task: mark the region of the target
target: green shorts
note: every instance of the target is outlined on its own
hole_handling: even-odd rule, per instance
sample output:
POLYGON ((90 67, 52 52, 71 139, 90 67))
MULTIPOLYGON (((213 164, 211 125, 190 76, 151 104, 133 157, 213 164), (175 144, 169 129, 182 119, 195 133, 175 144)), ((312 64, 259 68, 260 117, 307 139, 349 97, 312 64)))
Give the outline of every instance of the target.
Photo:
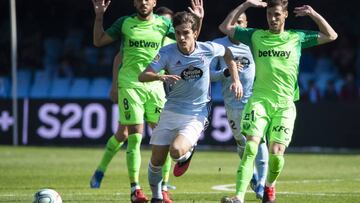
POLYGON ((279 105, 263 99, 256 99, 250 98, 243 111, 241 124, 242 128, 242 134, 249 136, 258 136, 262 138, 266 135, 268 136, 268 143, 274 142, 284 144, 287 148, 291 141, 296 115, 296 108, 294 103, 290 101, 285 104, 279 105))
POLYGON ((149 90, 145 88, 119 88, 118 93, 119 120, 122 125, 126 125, 143 124, 144 120, 150 123, 157 123, 159 119, 160 114, 164 106, 166 100, 165 97, 165 93, 163 88, 159 88, 155 90, 149 90))

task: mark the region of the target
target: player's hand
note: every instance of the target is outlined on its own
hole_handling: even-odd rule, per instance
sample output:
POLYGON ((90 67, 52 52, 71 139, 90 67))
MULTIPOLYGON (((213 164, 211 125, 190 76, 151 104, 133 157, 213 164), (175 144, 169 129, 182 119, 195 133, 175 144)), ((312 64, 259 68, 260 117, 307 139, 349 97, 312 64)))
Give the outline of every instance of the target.
POLYGON ((244 66, 241 62, 236 62, 236 66, 238 71, 242 71, 244 66))
POLYGON ((246 3, 251 7, 258 7, 263 8, 267 7, 267 3, 262 1, 263 0, 247 0, 246 3))
POLYGON ((239 82, 241 81, 235 81, 237 82, 233 82, 230 86, 230 90, 234 92, 235 94, 236 99, 239 100, 240 100, 240 99, 243 95, 243 88, 241 83, 239 82))
POLYGON ((160 81, 165 82, 175 82, 180 80, 181 78, 180 76, 176 75, 160 75, 159 78, 160 81))
POLYGON ((204 11, 203 4, 203 0, 191 0, 191 7, 188 7, 189 11, 198 17, 198 18, 203 19, 204 17, 204 11))
POLYGON ((112 85, 110 91, 109 96, 111 101, 117 104, 118 102, 118 90, 116 86, 117 85, 112 85))
POLYGON ((313 8, 311 6, 307 5, 304 5, 300 7, 296 7, 294 10, 295 15, 296 17, 309 16, 313 14, 314 12, 313 8))
POLYGON ((92 0, 93 6, 94 6, 94 10, 96 15, 103 15, 107 9, 111 2, 111 0, 92 0))

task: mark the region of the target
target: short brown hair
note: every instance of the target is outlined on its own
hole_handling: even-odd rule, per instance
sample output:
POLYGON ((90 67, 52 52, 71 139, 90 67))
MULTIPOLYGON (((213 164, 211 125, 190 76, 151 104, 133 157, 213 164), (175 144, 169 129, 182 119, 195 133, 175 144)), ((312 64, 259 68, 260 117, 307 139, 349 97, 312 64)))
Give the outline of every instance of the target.
POLYGON ((154 13, 161 16, 163 15, 167 15, 166 14, 171 16, 172 18, 174 14, 172 10, 166 7, 162 6, 163 7, 158 7, 155 11, 154 13))
POLYGON ((191 28, 193 31, 197 31, 199 28, 200 23, 200 19, 195 15, 191 13, 184 11, 182 12, 178 12, 174 15, 173 20, 173 26, 176 27, 176 26, 184 24, 189 23, 191 24, 191 28))
POLYGON ((287 10, 288 8, 288 0, 267 0, 267 7, 272 8, 270 7, 280 6, 284 9, 282 10, 287 10))

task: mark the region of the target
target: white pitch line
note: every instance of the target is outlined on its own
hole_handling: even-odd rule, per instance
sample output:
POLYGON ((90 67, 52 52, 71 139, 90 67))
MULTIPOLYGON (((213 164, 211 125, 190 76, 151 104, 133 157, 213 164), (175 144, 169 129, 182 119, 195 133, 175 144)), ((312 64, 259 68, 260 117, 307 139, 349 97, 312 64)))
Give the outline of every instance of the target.
MULTIPOLYGON (((360 178, 355 178, 350 180, 348 179, 329 179, 309 180, 292 180, 278 181, 278 184, 286 184, 290 183, 294 184, 309 183, 322 183, 352 181, 360 181, 360 178)), ((277 192, 278 194, 297 195, 303 195, 322 196, 360 196, 360 193, 335 193, 337 194, 329 193, 320 193, 296 192, 288 192, 285 191, 281 192, 277 192)), ((223 185, 217 185, 212 187, 211 189, 218 191, 223 191, 234 192, 235 190, 235 184, 225 184, 223 185)), ((254 191, 248 190, 247 193, 251 193, 254 191)))
MULTIPOLYGON (((356 192, 357 193, 337 193, 335 194, 331 192, 327 193, 317 192, 312 193, 306 192, 297 192, 283 191, 281 192, 277 192, 278 194, 293 195, 299 195, 322 196, 343 196, 360 197, 360 193, 356 192)), ((212 194, 220 194, 224 192, 224 191, 233 192, 235 191, 235 184, 226 184, 222 185, 217 185, 212 187, 211 189, 216 191, 206 192, 175 192, 173 193, 180 194, 193 194, 198 195, 205 194, 203 195, 212 194)), ((355 178, 350 180, 348 179, 330 179, 308 180, 290 180, 278 181, 279 184, 295 183, 321 183, 332 182, 355 181, 360 181, 360 178, 355 178)), ((26 194, 4 193, 6 194, 0 194, 0 197, 27 197, 30 195, 26 194)), ((66 196, 79 196, 77 195, 86 196, 92 196, 96 193, 93 192, 89 193, 73 192, 75 193, 68 193, 63 195, 66 196)), ((101 193, 101 195, 108 195, 125 196, 129 194, 127 193, 123 193, 118 192, 114 193, 101 193)), ((247 192, 252 193, 253 191, 248 190, 247 192)))

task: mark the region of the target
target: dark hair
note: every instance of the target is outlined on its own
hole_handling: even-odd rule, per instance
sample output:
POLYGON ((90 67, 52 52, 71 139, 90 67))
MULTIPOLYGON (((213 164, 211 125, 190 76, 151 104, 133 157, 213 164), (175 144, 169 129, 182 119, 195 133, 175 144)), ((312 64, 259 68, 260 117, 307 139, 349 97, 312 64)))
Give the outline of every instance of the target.
POLYGON ((193 31, 197 31, 199 28, 200 23, 200 19, 195 15, 191 13, 184 11, 182 12, 178 12, 174 15, 173 20, 173 26, 176 27, 176 26, 184 24, 189 23, 191 24, 191 28, 193 31))
POLYGON ((288 8, 288 0, 267 0, 267 7, 269 8, 277 6, 280 6, 284 9, 282 10, 287 10, 288 8))
POLYGON ((164 7, 159 7, 156 9, 154 13, 158 15, 165 15, 167 14, 171 16, 172 18, 174 14, 172 10, 168 8, 163 6, 164 7))

